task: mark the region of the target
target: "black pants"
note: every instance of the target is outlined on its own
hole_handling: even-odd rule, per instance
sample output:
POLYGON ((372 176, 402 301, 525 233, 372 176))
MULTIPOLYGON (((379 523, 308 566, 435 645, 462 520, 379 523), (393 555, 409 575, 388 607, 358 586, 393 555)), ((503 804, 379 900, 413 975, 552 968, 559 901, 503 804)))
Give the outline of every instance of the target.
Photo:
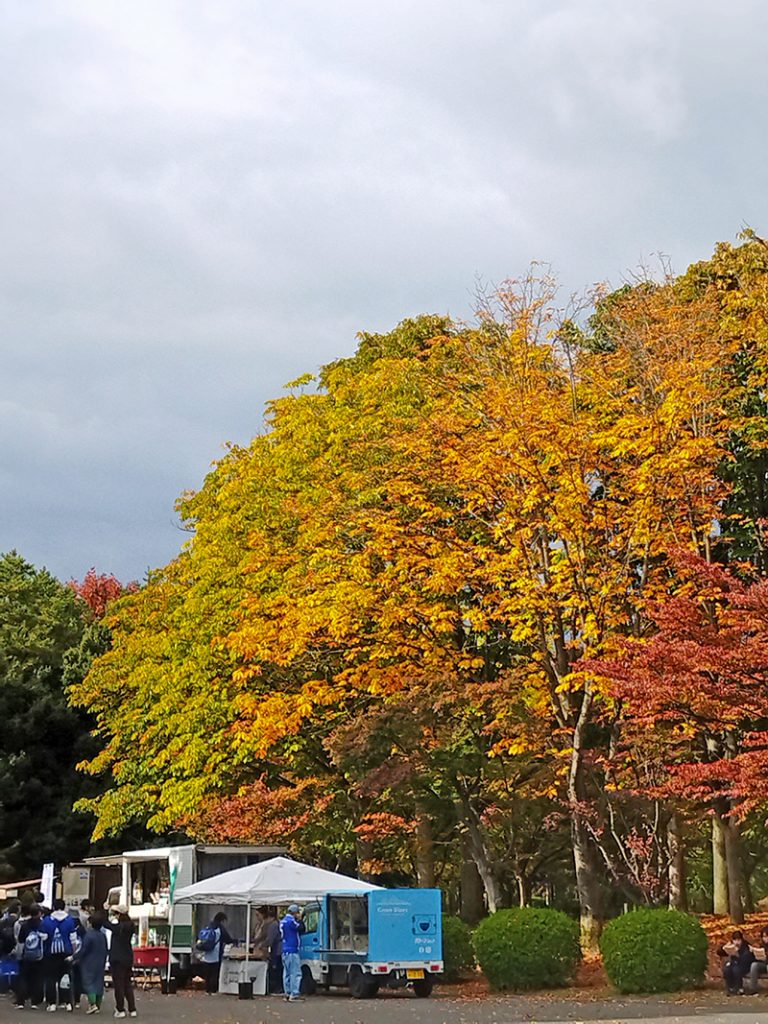
POLYGON ((203 965, 205 975, 206 987, 206 992, 210 993, 214 993, 218 992, 221 966, 221 962, 217 961, 213 963, 204 962, 203 965))
POLYGON ((134 1012, 136 1008, 132 979, 132 964, 112 964, 110 969, 113 983, 116 1008, 118 1012, 124 1012, 126 1001, 129 1012, 134 1012))
POLYGON ((280 955, 273 957, 270 955, 268 966, 268 976, 267 991, 271 994, 283 992, 283 982, 282 978, 283 974, 282 959, 280 955))
POLYGON ((66 1000, 61 998, 64 994, 60 987, 60 983, 63 977, 69 974, 69 967, 66 954, 52 954, 43 960, 43 969, 45 988, 45 998, 48 1005, 56 1005, 60 1002, 66 1002, 73 1006, 73 995, 71 981, 66 1000))
POLYGON ((739 960, 732 958, 723 965, 723 976, 725 983, 726 990, 730 992, 741 990, 743 986, 743 979, 745 974, 748 973, 749 967, 744 968, 739 960))
POLYGON ((42 1002, 43 994, 43 961, 27 961, 21 960, 20 966, 17 995, 17 1005, 23 1006, 28 998, 32 1005, 38 1005, 42 1002))
POLYGON ((73 963, 71 966, 71 975, 70 975, 72 990, 72 1006, 79 1006, 83 992, 82 989, 82 982, 81 971, 79 963, 73 963))

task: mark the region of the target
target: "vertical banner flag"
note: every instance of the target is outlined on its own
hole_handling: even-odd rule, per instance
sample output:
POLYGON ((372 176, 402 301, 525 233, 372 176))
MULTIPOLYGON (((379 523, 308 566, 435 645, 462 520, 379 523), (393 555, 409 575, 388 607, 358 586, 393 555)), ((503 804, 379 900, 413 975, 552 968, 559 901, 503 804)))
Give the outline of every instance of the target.
POLYGON ((41 891, 44 898, 44 905, 49 908, 52 907, 54 895, 54 867, 53 863, 46 863, 43 867, 41 886, 41 891))

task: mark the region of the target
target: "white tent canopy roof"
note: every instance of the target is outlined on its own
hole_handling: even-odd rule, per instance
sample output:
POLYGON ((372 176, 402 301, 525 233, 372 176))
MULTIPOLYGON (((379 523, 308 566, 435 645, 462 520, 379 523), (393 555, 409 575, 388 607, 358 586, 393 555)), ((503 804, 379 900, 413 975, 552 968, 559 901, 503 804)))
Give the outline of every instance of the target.
POLYGON ((275 857, 256 864, 226 872, 177 890, 174 895, 174 904, 246 905, 251 904, 275 905, 295 902, 300 904, 319 898, 328 893, 351 894, 363 894, 381 887, 351 877, 318 868, 284 857, 275 857))

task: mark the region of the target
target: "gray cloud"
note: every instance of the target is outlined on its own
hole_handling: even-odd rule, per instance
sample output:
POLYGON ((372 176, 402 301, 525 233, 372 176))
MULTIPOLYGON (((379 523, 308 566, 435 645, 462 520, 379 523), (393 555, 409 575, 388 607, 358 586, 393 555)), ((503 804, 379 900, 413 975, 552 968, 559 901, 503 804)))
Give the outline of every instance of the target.
POLYGON ((625 4, 622 0, 452 0, 262 4, 249 0, 10 0, 0 6, 0 100, 3 114, 0 276, 2 383, 0 395, 0 550, 14 547, 66 578, 96 566, 132 578, 173 556, 182 539, 172 509, 176 495, 199 482, 226 440, 245 441, 260 428, 263 403, 295 375, 352 350, 358 329, 385 329, 407 314, 440 310, 467 316, 475 275, 494 280, 521 272, 532 258, 552 261, 567 291, 621 274, 658 250, 681 268, 748 222, 760 229, 765 220, 766 142, 760 130, 768 83, 762 54, 768 11, 758 0, 736 0, 727 8, 707 2, 625 4))

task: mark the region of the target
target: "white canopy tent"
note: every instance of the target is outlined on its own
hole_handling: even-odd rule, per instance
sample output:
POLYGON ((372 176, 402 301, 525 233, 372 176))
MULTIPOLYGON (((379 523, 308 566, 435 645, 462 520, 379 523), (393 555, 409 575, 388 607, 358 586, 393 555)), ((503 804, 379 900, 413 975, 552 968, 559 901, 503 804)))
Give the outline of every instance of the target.
MULTIPOLYGON (((246 930, 246 964, 249 954, 251 907, 257 905, 299 904, 320 898, 328 893, 360 895, 382 887, 341 874, 322 869, 284 857, 276 857, 246 867, 228 871, 177 890, 174 894, 172 907, 179 904, 200 904, 247 907, 246 930)), ((168 976, 169 986, 171 973, 169 956, 168 976)))
POLYGON ((338 873, 329 871, 283 857, 275 857, 256 864, 226 872, 178 890, 174 895, 174 904, 255 905, 270 905, 302 903, 319 898, 330 892, 342 894, 362 894, 381 887, 338 873))

